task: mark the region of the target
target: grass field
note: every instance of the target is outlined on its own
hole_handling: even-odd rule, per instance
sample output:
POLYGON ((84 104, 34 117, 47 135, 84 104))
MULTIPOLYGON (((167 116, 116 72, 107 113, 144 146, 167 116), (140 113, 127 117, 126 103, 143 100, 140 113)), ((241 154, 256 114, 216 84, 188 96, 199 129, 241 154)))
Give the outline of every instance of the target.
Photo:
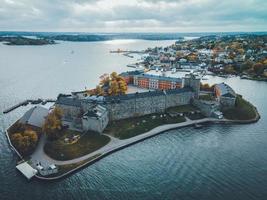
POLYGON ((253 106, 254 105, 252 105, 241 97, 242 96, 237 96, 236 102, 236 106, 233 108, 228 109, 224 110, 223 111, 224 116, 226 119, 235 120, 247 120, 254 119, 256 116, 256 112, 253 106))
POLYGON ((111 122, 105 130, 104 132, 108 134, 110 134, 118 138, 123 139, 127 139, 146 132, 156 127, 161 125, 168 124, 184 122, 186 118, 182 117, 170 117, 169 115, 165 114, 149 114, 151 115, 147 115, 139 117, 126 119, 117 121, 111 122))
POLYGON ((76 143, 70 144, 64 142, 64 138, 65 138, 71 135, 77 135, 81 133, 70 131, 66 131, 62 137, 54 141, 49 141, 45 144, 44 149, 45 153, 51 157, 52 158, 58 160, 68 160, 80 157, 95 151, 100 148, 106 145, 110 140, 109 136, 102 135, 95 133, 86 133, 82 135, 81 136, 81 137, 76 143))

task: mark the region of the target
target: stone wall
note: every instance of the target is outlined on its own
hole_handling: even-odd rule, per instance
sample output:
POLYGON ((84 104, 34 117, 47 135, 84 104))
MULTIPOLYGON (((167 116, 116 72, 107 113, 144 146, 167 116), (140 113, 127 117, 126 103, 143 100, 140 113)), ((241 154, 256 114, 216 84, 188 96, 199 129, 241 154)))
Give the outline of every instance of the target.
POLYGON ((207 101, 194 99, 193 104, 194 105, 201 110, 201 113, 207 117, 211 117, 214 112, 219 110, 219 106, 218 102, 214 101, 207 101))
POLYGON ((183 92, 185 93, 161 95, 140 98, 134 98, 126 100, 122 100, 119 102, 113 103, 109 103, 105 105, 102 105, 107 108, 109 112, 109 116, 110 120, 116 120, 145 115, 154 113, 163 112, 164 112, 166 108, 182 105, 190 104, 190 102, 193 96, 193 92, 183 92))
POLYGON ((236 98, 237 97, 228 97, 220 96, 219 99, 220 102, 222 107, 234 107, 235 106, 236 98))
POLYGON ((91 109, 94 104, 99 104, 108 109, 108 114, 110 121, 146 115, 148 114, 164 112, 167 108, 177 106, 183 105, 190 104, 192 99, 195 93, 189 90, 183 92, 179 91, 166 91, 168 92, 161 91, 154 93, 143 95, 141 94, 127 98, 115 98, 108 101, 97 102, 92 102, 84 100, 80 100, 81 104, 80 105, 81 107, 66 105, 58 103, 59 104, 55 104, 62 109, 64 114, 63 120, 72 121, 78 118, 81 119, 83 113, 84 113, 91 109))

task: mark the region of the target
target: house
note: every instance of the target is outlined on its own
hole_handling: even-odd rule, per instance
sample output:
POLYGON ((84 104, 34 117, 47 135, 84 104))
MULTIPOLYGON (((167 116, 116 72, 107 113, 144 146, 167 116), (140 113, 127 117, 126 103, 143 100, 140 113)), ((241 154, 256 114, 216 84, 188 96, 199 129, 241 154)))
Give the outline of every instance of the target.
POLYGON ((221 84, 216 84, 214 88, 215 92, 215 95, 218 101, 221 105, 223 107, 234 107, 235 105, 236 100, 236 96, 237 96, 233 89, 228 85, 224 83, 219 83, 221 84))
POLYGON ((33 107, 25 113, 19 121, 20 123, 37 127, 41 128, 43 125, 45 121, 45 119, 49 112, 49 110, 41 106, 35 106, 33 107))
POLYGON ((83 115, 82 120, 82 127, 85 132, 90 130, 93 131, 100 133, 104 132, 103 131, 106 127, 109 121, 108 112, 108 110, 104 107, 100 105, 95 105, 83 115))

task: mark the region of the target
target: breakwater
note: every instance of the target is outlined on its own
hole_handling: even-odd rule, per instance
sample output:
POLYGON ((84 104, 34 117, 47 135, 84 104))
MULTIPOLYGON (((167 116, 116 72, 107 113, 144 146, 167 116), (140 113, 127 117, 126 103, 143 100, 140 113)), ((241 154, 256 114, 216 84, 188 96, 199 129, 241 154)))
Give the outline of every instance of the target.
POLYGON ((22 106, 27 106, 29 104, 39 104, 46 105, 44 104, 54 102, 57 100, 51 99, 44 99, 38 98, 40 99, 32 100, 31 99, 23 101, 9 108, 4 110, 3 113, 6 114, 22 106))

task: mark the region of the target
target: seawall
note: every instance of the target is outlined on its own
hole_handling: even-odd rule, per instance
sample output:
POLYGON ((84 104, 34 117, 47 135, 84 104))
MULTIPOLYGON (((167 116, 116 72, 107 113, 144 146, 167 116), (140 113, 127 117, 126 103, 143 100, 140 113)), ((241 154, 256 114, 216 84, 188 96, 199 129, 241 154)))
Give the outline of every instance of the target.
POLYGON ((64 174, 54 177, 43 177, 36 175, 36 178, 41 179, 39 180, 54 181, 66 177, 72 174, 77 171, 95 163, 96 162, 109 155, 115 152, 125 148, 129 146, 153 137, 160 134, 164 133, 166 131, 170 130, 184 127, 191 126, 197 123, 198 124, 204 123, 225 124, 247 124, 257 122, 260 118, 259 114, 258 113, 255 119, 254 119, 241 122, 240 120, 224 120, 226 119, 221 120, 212 118, 207 118, 199 120, 190 121, 174 124, 169 124, 160 126, 153 129, 147 132, 129 139, 125 140, 125 142, 102 153, 97 157, 69 171, 64 174))

